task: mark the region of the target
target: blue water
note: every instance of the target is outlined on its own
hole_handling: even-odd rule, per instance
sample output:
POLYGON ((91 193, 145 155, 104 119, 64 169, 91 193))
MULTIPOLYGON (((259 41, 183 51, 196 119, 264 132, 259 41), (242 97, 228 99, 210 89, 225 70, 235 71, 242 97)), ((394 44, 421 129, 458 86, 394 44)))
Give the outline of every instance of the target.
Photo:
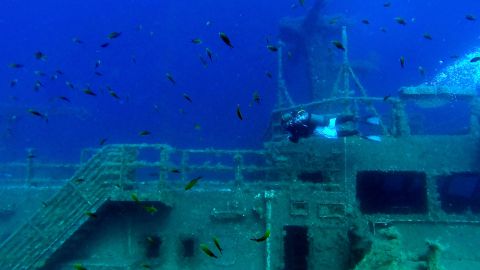
MULTIPOLYGON (((24 1, 4 0, 0 12, 0 31, 2 38, 0 58, 0 146, 1 160, 24 159, 26 147, 35 148, 38 158, 60 161, 77 161, 81 148, 97 146, 100 139, 108 138, 107 143, 167 143, 177 147, 260 148, 276 101, 276 80, 265 77, 265 70, 276 74, 276 55, 265 48, 267 38, 272 43, 278 42, 278 26, 281 18, 304 16, 315 1, 305 0, 305 7, 292 8, 293 0, 263 1, 163 1, 143 0, 24 1), (213 61, 203 68, 198 55, 205 57, 206 46, 214 52, 213 61), (233 49, 228 48, 218 37, 219 32, 226 32, 233 44, 233 49), (33 109, 48 115, 48 123, 30 114, 27 109, 33 109), (249 106, 255 90, 261 95, 260 105, 249 106), (98 96, 94 97, 86 95, 81 91, 89 85, 98 96), (108 94, 108 85, 122 98, 117 101, 108 94), (106 36, 113 31, 122 32, 121 36, 110 41, 106 36), (33 54, 38 51, 45 53, 46 61, 36 60, 33 54), (241 122, 235 114, 238 103, 245 118, 241 122), (59 69, 65 73, 53 81, 48 78, 59 69), (177 83, 173 85, 164 77, 167 72, 173 75, 177 83), (26 65, 21 70, 8 67, 11 62, 26 65), (103 76, 94 75, 96 60, 102 60, 98 70, 103 76), (33 89, 36 79, 44 85, 37 93, 33 89), (34 74, 35 69, 47 73, 48 77, 40 77, 34 74), (151 130, 151 136, 138 136, 141 130, 151 130), (203 44, 192 44, 192 38, 202 38, 203 44), (69 89, 64 83, 70 80, 77 89, 69 89), (9 85, 12 79, 18 79, 18 84, 11 89, 9 85), (182 93, 187 93, 194 102, 184 100, 182 93), (85 43, 77 44, 71 41, 75 36, 85 43), (71 103, 60 100, 59 96, 69 97, 71 103), (108 48, 99 47, 103 42, 111 42, 108 48)), ((374 68, 362 74, 360 78, 371 95, 396 95, 398 87, 418 84, 433 77, 438 70, 452 62, 451 55, 463 55, 480 43, 480 21, 469 21, 464 18, 467 13, 480 17, 480 4, 472 0, 391 1, 391 7, 383 8, 384 1, 328 1, 321 14, 343 15, 348 22, 350 54, 352 60, 368 62, 374 68), (398 25, 394 20, 399 15, 407 21, 407 26, 398 25), (416 69, 421 65, 426 69, 426 77, 422 78, 416 69), (401 69, 398 60, 403 55, 406 59, 406 67, 401 69), (422 37, 424 32, 431 33, 433 40, 427 40, 422 37), (370 25, 361 24, 362 19, 369 19, 370 25), (379 27, 386 27, 387 33, 380 32, 379 27)))

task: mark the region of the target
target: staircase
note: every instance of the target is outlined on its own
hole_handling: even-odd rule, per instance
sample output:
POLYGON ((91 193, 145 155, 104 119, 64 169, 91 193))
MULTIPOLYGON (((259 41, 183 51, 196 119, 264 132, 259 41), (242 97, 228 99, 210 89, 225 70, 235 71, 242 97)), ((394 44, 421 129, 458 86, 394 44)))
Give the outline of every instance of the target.
POLYGON ((122 187, 124 182, 126 163, 135 159, 135 151, 128 151, 128 147, 115 147, 108 146, 103 148, 81 167, 63 188, 48 201, 44 202, 44 206, 33 215, 27 223, 23 225, 4 242, 0 245, 0 258, 1 264, 0 269, 35 269, 42 266, 51 255, 61 247, 63 243, 67 240, 90 218, 86 213, 88 212, 95 213, 111 196, 114 192, 122 187))

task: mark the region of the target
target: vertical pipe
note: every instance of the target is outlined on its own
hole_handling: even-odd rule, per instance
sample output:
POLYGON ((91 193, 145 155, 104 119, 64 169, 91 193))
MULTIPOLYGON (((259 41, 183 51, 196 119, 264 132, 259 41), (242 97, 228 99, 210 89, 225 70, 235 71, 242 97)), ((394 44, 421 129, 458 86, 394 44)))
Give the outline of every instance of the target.
MULTIPOLYGON (((266 217, 265 224, 266 228, 265 229, 269 231, 271 230, 272 210, 272 199, 274 196, 274 192, 275 191, 271 190, 269 191, 265 191, 265 195, 264 193, 266 204, 266 217)), ((266 258, 265 269, 267 270, 271 270, 271 239, 269 236, 266 241, 266 258)))

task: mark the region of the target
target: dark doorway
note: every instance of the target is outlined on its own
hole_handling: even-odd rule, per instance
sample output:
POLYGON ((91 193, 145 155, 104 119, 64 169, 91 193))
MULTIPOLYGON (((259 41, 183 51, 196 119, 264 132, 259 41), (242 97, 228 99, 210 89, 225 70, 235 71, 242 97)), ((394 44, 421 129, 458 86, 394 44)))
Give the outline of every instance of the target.
POLYGON ((181 240, 182 243, 183 257, 190 258, 190 257, 194 257, 195 253, 195 239, 192 237, 188 237, 181 240))
POLYGON ((308 263, 307 259, 309 252, 308 228, 303 226, 285 226, 284 229, 286 233, 284 239, 284 254, 285 270, 308 270, 308 263))

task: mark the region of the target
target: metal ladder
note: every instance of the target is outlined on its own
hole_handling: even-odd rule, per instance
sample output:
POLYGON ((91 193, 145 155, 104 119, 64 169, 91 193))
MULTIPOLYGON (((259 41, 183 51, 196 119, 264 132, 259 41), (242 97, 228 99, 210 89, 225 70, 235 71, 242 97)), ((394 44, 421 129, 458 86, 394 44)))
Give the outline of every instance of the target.
POLYGON ((56 251, 90 218, 86 213, 88 212, 95 213, 110 197, 115 188, 114 184, 122 177, 121 168, 125 153, 118 148, 108 146, 102 149, 80 168, 64 187, 53 196, 48 202, 44 202, 44 207, 38 211, 0 246, 1 269, 34 269, 42 266, 51 255, 56 251))

